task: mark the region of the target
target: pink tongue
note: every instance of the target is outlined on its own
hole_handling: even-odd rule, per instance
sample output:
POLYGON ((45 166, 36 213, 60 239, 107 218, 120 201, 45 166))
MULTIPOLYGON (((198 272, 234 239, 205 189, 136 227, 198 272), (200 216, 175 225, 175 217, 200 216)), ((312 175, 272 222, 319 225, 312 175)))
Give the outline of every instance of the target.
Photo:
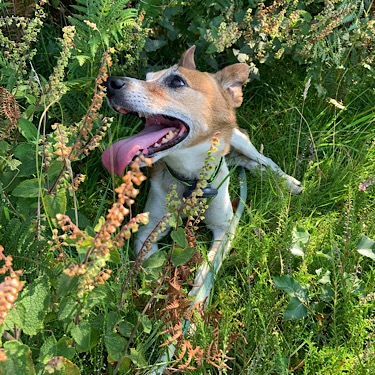
POLYGON ((162 125, 153 125, 145 127, 145 129, 136 135, 126 139, 116 142, 103 152, 102 157, 102 162, 107 170, 112 173, 116 174, 120 176, 123 175, 125 168, 132 160, 138 151, 143 150, 143 154, 147 154, 147 148, 153 145, 166 135, 171 131, 175 131, 178 129, 174 127, 166 127, 162 125))

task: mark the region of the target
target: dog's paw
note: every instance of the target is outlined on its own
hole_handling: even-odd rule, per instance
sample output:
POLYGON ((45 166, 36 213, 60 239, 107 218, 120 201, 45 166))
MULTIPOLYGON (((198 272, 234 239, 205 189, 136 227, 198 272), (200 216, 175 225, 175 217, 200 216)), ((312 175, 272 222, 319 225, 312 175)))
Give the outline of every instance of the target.
POLYGON ((288 188, 292 194, 301 194, 303 190, 302 185, 301 187, 301 182, 294 178, 294 177, 287 175, 285 175, 285 181, 288 188))

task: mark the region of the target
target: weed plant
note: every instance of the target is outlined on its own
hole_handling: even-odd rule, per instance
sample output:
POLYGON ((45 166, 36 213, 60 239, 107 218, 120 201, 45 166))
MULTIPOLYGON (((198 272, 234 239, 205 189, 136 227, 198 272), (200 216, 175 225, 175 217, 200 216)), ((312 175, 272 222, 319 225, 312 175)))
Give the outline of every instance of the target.
MULTIPOLYGON (((215 374, 362 374, 375 372, 374 310, 375 306, 375 213, 374 40, 374 4, 370 1, 280 1, 272 3, 232 1, 181 1, 139 2, 101 0, 49 3, 42 0, 26 8, 16 1, 0 5, 0 273, 0 374, 158 374, 155 363, 167 359, 166 373, 215 374), (133 254, 132 235, 148 218, 142 209, 147 191, 147 179, 135 162, 122 179, 107 175, 100 163, 100 152, 116 139, 138 132, 140 121, 119 116, 112 118, 103 102, 106 90, 103 84, 108 74, 141 75, 148 60, 151 65, 167 66, 177 61, 175 52, 197 43, 202 66, 211 69, 237 60, 249 62, 257 79, 250 82, 244 90, 244 102, 238 113, 239 125, 247 130, 253 143, 288 172, 304 182, 301 196, 291 196, 279 177, 265 171, 248 177, 249 190, 246 209, 206 310, 192 305, 188 295, 197 268, 203 260, 211 238, 199 224, 206 206, 197 193, 184 206, 171 191, 168 200, 170 211, 151 238, 168 222, 173 228, 170 238, 162 241, 159 252, 143 262, 133 254), (194 331, 183 334, 182 322, 187 319, 194 323, 194 331), (180 219, 183 209, 190 217, 186 223, 180 219), (176 349, 171 357, 162 357, 172 346, 176 349)), ((234 200, 238 195, 238 188, 234 171, 231 188, 234 200)), ((202 170, 202 186, 209 167, 209 158, 202 170)))

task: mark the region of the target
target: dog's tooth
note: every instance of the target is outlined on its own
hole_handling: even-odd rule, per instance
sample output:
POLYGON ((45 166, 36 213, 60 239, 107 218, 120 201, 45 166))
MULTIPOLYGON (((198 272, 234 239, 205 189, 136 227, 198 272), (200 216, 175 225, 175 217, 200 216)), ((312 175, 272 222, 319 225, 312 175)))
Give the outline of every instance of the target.
POLYGON ((174 136, 174 132, 173 131, 169 131, 169 133, 164 137, 168 140, 169 140, 173 138, 174 136))
POLYGON ((160 144, 159 143, 155 143, 153 147, 160 147, 160 144))

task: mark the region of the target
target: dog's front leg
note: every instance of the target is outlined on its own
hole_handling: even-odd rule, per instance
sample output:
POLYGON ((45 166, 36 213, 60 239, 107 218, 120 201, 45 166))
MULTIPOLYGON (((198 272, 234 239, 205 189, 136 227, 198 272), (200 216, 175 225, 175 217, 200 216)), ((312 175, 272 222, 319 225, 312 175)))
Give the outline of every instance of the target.
MULTIPOLYGON (((227 178, 221 186, 217 195, 210 204, 206 213, 206 217, 205 221, 208 228, 213 232, 213 239, 212 244, 204 262, 200 266, 195 277, 194 286, 188 295, 194 296, 195 303, 206 301, 210 294, 213 280, 220 268, 223 260, 230 246, 230 243, 233 238, 234 232, 234 228, 230 228, 233 216, 233 211, 228 191, 229 178, 227 178)), ((227 171, 226 165, 225 170, 227 171)))
POLYGON ((231 159, 230 164, 242 166, 252 171, 259 169, 264 169, 268 167, 275 172, 284 178, 287 186, 293 194, 298 194, 302 192, 301 182, 286 173, 271 159, 259 153, 253 145, 247 135, 242 132, 238 129, 234 129, 231 140, 231 146, 240 154, 235 156, 231 159))
POLYGON ((149 213, 149 221, 147 225, 140 227, 137 233, 135 244, 136 255, 142 258, 140 259, 142 260, 146 259, 156 252, 157 252, 158 248, 156 241, 167 235, 170 229, 169 225, 166 224, 165 230, 158 233, 158 227, 165 216, 166 212, 166 193, 158 178, 155 179, 151 179, 151 185, 144 211, 149 213), (147 251, 145 244, 152 239, 152 243, 150 243, 151 250, 147 251), (153 231, 157 234, 157 238, 151 237, 153 231))

